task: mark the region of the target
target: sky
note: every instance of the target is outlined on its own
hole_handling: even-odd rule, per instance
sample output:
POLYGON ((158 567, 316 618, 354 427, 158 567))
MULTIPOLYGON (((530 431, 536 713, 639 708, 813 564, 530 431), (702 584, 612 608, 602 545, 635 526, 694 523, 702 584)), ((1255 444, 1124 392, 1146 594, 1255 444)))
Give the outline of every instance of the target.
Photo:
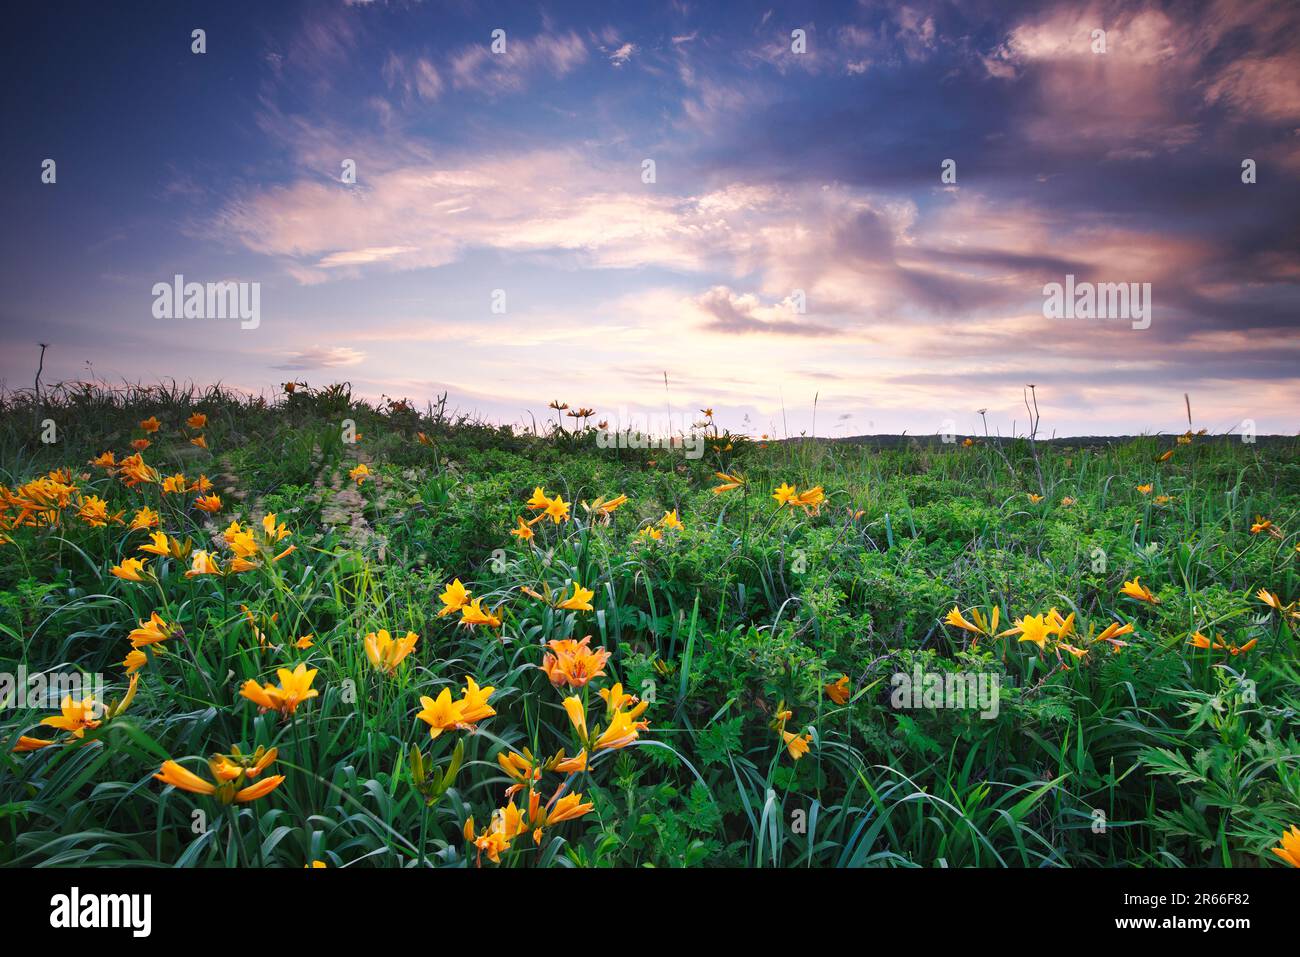
POLYGON ((0 205, 0 384, 30 388, 41 343, 48 343, 43 380, 190 381, 274 394, 284 381, 350 382, 356 395, 426 401, 446 391, 449 407, 508 424, 544 420, 551 399, 594 408, 605 420, 712 407, 722 425, 756 435, 979 432, 1025 431, 1024 385, 1034 383, 1045 435, 1183 432, 1188 394, 1196 428, 1297 434, 1300 422, 1300 4, 1268 2, 822 3, 689 2, 513 3, 318 0, 309 3, 55 3, 7 12, 0 205), (183 282, 257 284, 257 322, 167 314, 155 286, 183 282), (1066 280, 1150 290, 1148 317, 1053 318, 1044 289, 1066 280))

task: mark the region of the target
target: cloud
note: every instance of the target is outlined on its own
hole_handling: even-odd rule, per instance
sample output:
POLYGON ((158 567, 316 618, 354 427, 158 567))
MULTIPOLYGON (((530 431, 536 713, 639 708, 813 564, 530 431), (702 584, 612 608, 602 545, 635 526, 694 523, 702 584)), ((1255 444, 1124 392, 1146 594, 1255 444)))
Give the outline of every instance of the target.
POLYGON ((528 75, 543 71, 554 77, 563 77, 586 61, 588 52, 585 42, 575 32, 565 33, 544 33, 528 38, 519 38, 507 32, 504 52, 493 53, 489 44, 475 44, 465 47, 451 56, 449 70, 453 85, 458 89, 475 90, 488 93, 515 92, 523 89, 528 75))
POLYGON ((367 354, 348 347, 322 347, 318 346, 307 350, 289 353, 281 363, 276 364, 272 368, 289 371, 296 371, 354 366, 359 364, 365 360, 367 354))
POLYGON ((811 337, 836 336, 838 331, 828 326, 805 321, 797 310, 793 297, 768 306, 763 305, 758 297, 751 294, 738 295, 726 286, 716 286, 693 301, 709 318, 702 328, 715 332, 747 334, 756 333, 811 337))

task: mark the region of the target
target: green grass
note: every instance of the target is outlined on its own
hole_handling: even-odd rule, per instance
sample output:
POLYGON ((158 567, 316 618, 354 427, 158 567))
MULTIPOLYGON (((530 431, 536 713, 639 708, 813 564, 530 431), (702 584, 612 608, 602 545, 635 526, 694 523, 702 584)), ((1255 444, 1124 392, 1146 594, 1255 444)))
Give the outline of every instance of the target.
POLYGON ((526 435, 402 403, 368 407, 342 386, 297 392, 273 403, 178 386, 72 387, 0 399, 0 483, 10 491, 56 468, 71 467, 77 491, 56 522, 8 530, 0 552, 0 670, 103 673, 111 700, 124 695, 127 634, 154 611, 185 630, 143 668, 131 707, 72 745, 12 754, 19 735, 55 736, 38 722, 53 710, 0 703, 0 862, 8 865, 279 866, 494 866, 461 836, 471 814, 482 832, 511 784, 496 756, 525 749, 542 758, 582 747, 541 664, 546 641, 587 636, 613 654, 603 675, 581 690, 591 727, 607 721, 597 690, 617 682, 648 701, 648 727, 630 747, 596 752, 585 772, 542 774, 542 804, 561 786, 594 805, 588 815, 516 837, 498 866, 1245 866, 1281 866, 1269 850, 1300 817, 1300 679, 1294 618, 1257 600, 1258 588, 1299 599, 1300 445, 1295 440, 1137 439, 1113 445, 899 443, 889 448, 808 440, 765 442, 716 435, 700 461, 669 451, 599 450, 589 429, 526 435), (233 519, 256 523, 269 511, 290 529, 294 553, 239 575, 184 577, 188 561, 156 557, 157 583, 122 582, 107 572, 148 538, 123 526, 91 527, 76 517, 78 500, 94 494, 129 519, 142 503, 160 509, 167 534, 229 559, 216 535, 233 519), (256 802, 227 805, 152 779, 167 758, 203 775, 206 757, 231 748, 277 747, 282 786, 256 802), (980 640, 942 621, 952 606, 1001 610, 1002 622, 1055 609, 1075 616, 1075 648, 1113 621, 1135 625, 1119 654, 1093 646, 1086 658, 1006 637, 980 640), (111 448, 120 460, 150 414, 164 423, 143 458, 163 474, 208 475, 225 505, 212 519, 149 483, 133 489, 88 460, 111 448), (1001 688, 996 718, 970 710, 891 707, 891 677, 913 670, 996 675, 1001 688), (419 697, 461 693, 467 676, 492 687, 495 716, 431 740, 419 697), (286 720, 239 695, 241 685, 303 662, 317 671, 315 696, 286 720), (416 649, 391 676, 372 669, 361 640, 376 629, 420 635, 416 649), (437 597, 457 577, 502 618, 501 628, 460 626, 437 597), (569 522, 538 521, 531 545, 509 535, 536 485, 572 504, 569 522), (782 483, 826 490, 818 511, 777 506, 770 492, 782 483), (521 590, 571 594, 573 581, 595 591, 591 612, 557 609, 521 590), (775 729, 782 706, 811 748, 796 762, 775 729), (579 504, 621 493, 630 499, 603 525, 579 504), (647 544, 636 535, 675 508, 685 527, 647 544), (1137 576, 1161 599, 1155 606, 1119 596, 1122 583, 1137 576), (1197 631, 1252 650, 1239 655, 1188 646, 1197 631), (747 487, 714 495, 715 471, 744 473, 747 487), (840 706, 822 688, 846 673, 852 697, 840 706), (373 471, 356 496, 347 472, 361 460, 373 471), (1250 531, 1257 514, 1271 519, 1283 537, 1250 531), (203 430, 183 427, 194 410, 209 416, 203 430), (356 446, 343 441, 345 418, 362 434, 356 446), (55 421, 57 442, 41 442, 43 420, 55 421), (210 451, 188 443, 201 430, 210 451))

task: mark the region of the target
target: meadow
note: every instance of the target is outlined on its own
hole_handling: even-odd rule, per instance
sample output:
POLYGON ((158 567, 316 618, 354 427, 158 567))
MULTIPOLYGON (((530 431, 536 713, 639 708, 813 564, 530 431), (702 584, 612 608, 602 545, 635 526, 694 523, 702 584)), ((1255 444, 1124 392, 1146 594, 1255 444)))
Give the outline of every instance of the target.
POLYGON ((178 867, 1273 867, 1300 866, 1300 665, 1300 439, 1172 435, 1083 444, 976 436, 878 445, 728 433, 696 410, 702 457, 671 448, 600 447, 601 412, 553 402, 553 418, 523 433, 405 401, 359 402, 345 384, 316 389, 292 383, 272 399, 215 388, 73 385, 3 395, 0 410, 0 673, 0 864, 178 867), (97 693, 31 695, 16 675, 97 693))

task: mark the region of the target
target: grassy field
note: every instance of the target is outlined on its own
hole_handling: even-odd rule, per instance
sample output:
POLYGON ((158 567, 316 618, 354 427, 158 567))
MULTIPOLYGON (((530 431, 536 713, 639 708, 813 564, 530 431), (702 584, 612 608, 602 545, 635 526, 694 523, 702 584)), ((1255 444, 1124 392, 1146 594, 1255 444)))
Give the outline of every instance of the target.
POLYGON ((0 430, 0 670, 12 677, 0 700, 0 864, 346 867, 1300 866, 1300 690, 1296 630, 1300 623, 1300 441, 1148 437, 1105 447, 986 439, 871 445, 727 435, 701 410, 702 458, 674 449, 600 449, 595 415, 560 414, 528 436, 396 402, 371 408, 339 386, 254 401, 219 389, 73 387, 4 397, 0 430), (96 702, 47 688, 92 687, 103 676, 96 702), (38 701, 17 676, 48 682, 38 701))

